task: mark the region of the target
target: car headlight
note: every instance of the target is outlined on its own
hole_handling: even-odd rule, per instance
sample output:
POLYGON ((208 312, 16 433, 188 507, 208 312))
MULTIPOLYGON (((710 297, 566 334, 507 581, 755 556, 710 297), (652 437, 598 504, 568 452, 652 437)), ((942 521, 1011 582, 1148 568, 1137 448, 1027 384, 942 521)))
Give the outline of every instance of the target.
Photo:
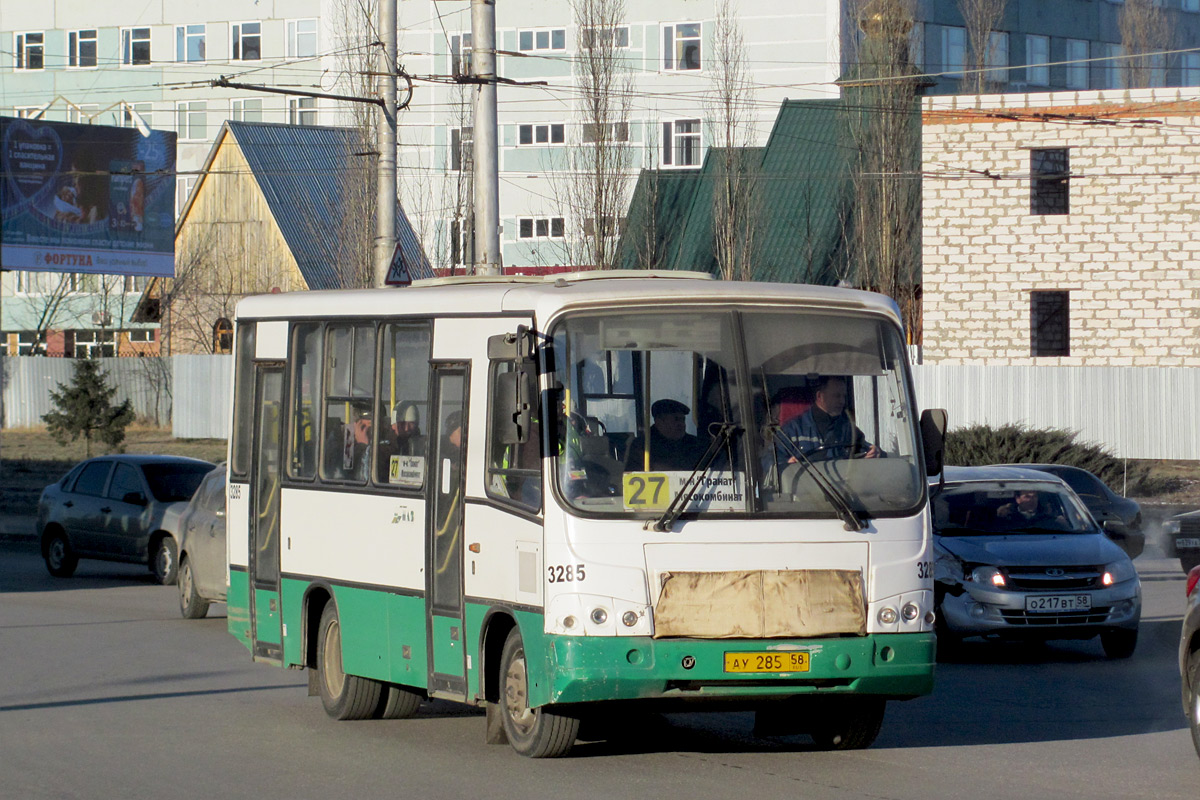
POLYGON ((1102 584, 1105 586, 1111 586, 1115 584, 1130 580, 1137 576, 1136 570, 1131 561, 1125 560, 1111 563, 1105 566, 1102 578, 1102 584))
POLYGON ((982 585, 993 587, 1002 587, 1006 586, 1006 579, 1004 574, 998 567, 992 566, 978 566, 970 573, 969 580, 982 585))
POLYGON ((1172 536, 1178 535, 1181 531, 1181 520, 1175 519, 1169 519, 1165 521, 1164 520, 1162 528, 1165 535, 1172 536))

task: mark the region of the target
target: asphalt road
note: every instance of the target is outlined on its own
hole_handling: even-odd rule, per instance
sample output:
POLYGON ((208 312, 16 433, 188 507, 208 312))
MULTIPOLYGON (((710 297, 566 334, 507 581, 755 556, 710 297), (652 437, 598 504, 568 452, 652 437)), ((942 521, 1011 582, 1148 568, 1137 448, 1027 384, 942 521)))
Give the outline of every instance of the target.
POLYGON ((960 659, 939 666, 934 695, 890 706, 882 734, 871 750, 842 753, 812 752, 805 738, 755 739, 750 714, 676 715, 632 721, 626 740, 579 744, 570 760, 530 761, 503 747, 484 745, 482 715, 450 703, 427 703, 415 720, 339 723, 326 718, 318 699, 307 697, 305 673, 253 664, 244 648, 225 632, 224 606, 216 604, 205 621, 180 619, 174 587, 155 586, 144 568, 83 561, 75 579, 50 579, 32 544, 0 541, 0 797, 21 800, 41 798, 531 798, 805 798, 1144 798, 1194 800, 1200 796, 1200 766, 1181 714, 1176 656, 1184 582, 1177 562, 1147 555, 1137 561, 1144 582, 1145 608, 1139 651, 1129 661, 1105 661, 1097 641, 1036 646, 968 644, 960 659))

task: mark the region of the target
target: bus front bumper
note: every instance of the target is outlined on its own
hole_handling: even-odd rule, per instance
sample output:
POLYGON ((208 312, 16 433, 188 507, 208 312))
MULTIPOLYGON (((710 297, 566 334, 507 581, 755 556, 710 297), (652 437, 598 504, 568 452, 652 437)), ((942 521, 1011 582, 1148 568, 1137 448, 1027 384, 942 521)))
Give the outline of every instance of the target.
POLYGON ((818 694, 850 694, 883 696, 900 699, 924 695, 932 692, 935 654, 934 633, 914 634, 882 634, 842 638, 782 640, 694 639, 655 639, 648 637, 549 637, 550 683, 547 702, 559 704, 606 700, 663 699, 708 701, 722 698, 760 700, 818 694), (808 653, 808 670, 788 672, 726 672, 726 653, 785 653, 800 650, 808 653))

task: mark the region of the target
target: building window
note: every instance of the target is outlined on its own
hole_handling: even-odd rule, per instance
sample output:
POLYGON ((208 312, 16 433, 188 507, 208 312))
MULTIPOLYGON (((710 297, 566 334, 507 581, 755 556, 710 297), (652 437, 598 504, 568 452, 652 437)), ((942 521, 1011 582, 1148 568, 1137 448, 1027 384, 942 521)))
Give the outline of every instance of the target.
POLYGON ((15 39, 16 63, 15 70, 42 70, 44 66, 44 32, 17 33, 15 39))
POLYGON ((629 48, 629 26, 603 27, 587 27, 580 30, 580 49, 585 51, 610 47, 620 49, 629 48))
POLYGON ((68 106, 66 120, 68 122, 80 124, 90 124, 100 110, 99 104, 81 104, 68 106))
POLYGON ((232 353, 233 332, 233 326, 229 319, 222 317, 217 320, 213 326, 213 354, 228 354, 232 353))
POLYGON ((451 266, 463 265, 473 260, 474 254, 473 236, 471 230, 458 219, 450 220, 450 260, 451 266))
POLYGON ((1069 291, 1032 291, 1031 296, 1031 308, 1030 312, 1031 326, 1031 356, 1036 357, 1057 357, 1070 355, 1069 337, 1069 291))
POLYGON ((17 355, 32 355, 43 353, 45 349, 38 331, 19 331, 17 335, 17 355))
POLYGON ((117 331, 113 330, 73 330, 74 346, 73 358, 81 358, 114 357, 117 351, 117 331))
POLYGON ((663 27, 663 70, 701 70, 701 23, 680 23, 663 27))
MULTIPOLYGON (((607 142, 629 142, 629 122, 618 122, 609 124, 608 128, 609 132, 607 142)), ((597 142, 599 138, 598 134, 601 129, 596 123, 584 123, 582 129, 582 139, 583 143, 592 143, 597 142)))
POLYGON ((548 124, 546 125, 519 125, 519 145, 548 144, 563 144, 565 140, 565 124, 548 124))
POLYGON ((152 127, 152 114, 153 104, 148 103, 136 103, 123 106, 121 117, 121 127, 136 127, 136 121, 140 118, 141 122, 148 128, 152 127))
POLYGON ((287 32, 287 47, 286 54, 288 58, 306 58, 315 57, 317 53, 317 19, 299 19, 297 20, 288 20, 286 24, 287 32))
POLYGON ((123 291, 127 293, 138 293, 143 292, 148 285, 150 278, 147 276, 138 276, 126 275, 123 280, 123 291))
POLYGON ((149 328, 144 329, 131 329, 126 332, 128 339, 131 343, 150 343, 154 341, 154 330, 149 328))
POLYGON ((263 122, 263 100, 260 98, 242 98, 231 100, 231 119, 235 121, 244 122, 263 122))
POLYGON ((990 32, 988 50, 985 66, 988 68, 987 80, 992 83, 1004 84, 1009 82, 1008 68, 1009 62, 1008 32, 990 32))
POLYGON ((126 66, 134 66, 149 65, 151 61, 150 27, 121 29, 122 55, 122 64, 126 66))
POLYGON ((197 176, 191 175, 178 175, 176 179, 176 199, 175 208, 176 218, 180 215, 197 180, 197 176))
MULTIPOLYGON (((604 238, 610 238, 618 236, 621 230, 620 222, 616 217, 609 215, 603 216, 601 226, 604 238)), ((595 220, 591 217, 583 218, 583 230, 585 237, 594 237, 596 234, 596 227, 595 220)))
POLYGON ((524 30, 518 31, 518 49, 525 52, 543 50, 555 50, 560 51, 565 50, 565 29, 548 29, 544 30, 524 30))
POLYGON ((202 24, 176 26, 176 62, 205 62, 205 40, 206 26, 202 24))
POLYGON ((450 129, 450 169, 456 171, 471 171, 473 167, 473 128, 467 127, 450 129))
POLYGON ((1068 89, 1083 90, 1089 88, 1089 65, 1088 61, 1089 53, 1089 44, 1086 40, 1068 39, 1066 43, 1066 76, 1065 83, 1068 89))
POLYGON ((248 61, 261 59, 261 22, 251 22, 233 23, 231 27, 232 33, 231 60, 237 60, 248 61))
POLYGON ((290 124, 317 125, 317 113, 316 98, 292 97, 288 99, 289 120, 290 124))
POLYGON ((1182 73, 1182 83, 1186 86, 1195 86, 1200 85, 1200 53, 1183 53, 1181 65, 1182 73))
POLYGON ((1037 86, 1047 86, 1049 82, 1049 37, 1038 35, 1026 35, 1026 83, 1037 86))
POLYGON ((1107 59, 1105 68, 1106 74, 1106 88, 1113 89, 1122 89, 1127 88, 1127 72, 1125 55, 1125 48, 1118 44, 1105 44, 1104 47, 1107 59))
POLYGON ((17 106, 14 109, 14 116, 18 118, 32 118, 37 113, 43 110, 43 106, 29 106, 25 107, 17 106))
POLYGON ((965 28, 947 26, 942 28, 941 57, 942 71, 948 75, 960 77, 964 68, 966 47, 965 40, 965 28))
POLYGON ((1065 147, 1052 149, 1032 149, 1030 159, 1031 187, 1031 215, 1062 215, 1069 214, 1069 151, 1065 147))
POLYGON ((561 217, 554 217, 550 218, 518 218, 518 239, 562 238, 565 236, 565 219, 561 217))
POLYGON ((85 30, 71 31, 68 35, 68 66, 72 68, 95 68, 97 64, 97 29, 87 29, 85 30))
POLYGON ((472 37, 469 32, 450 36, 451 73, 460 76, 471 74, 472 37))
POLYGON ((207 138, 206 114, 207 108, 206 101, 200 100, 178 102, 176 106, 176 130, 180 140, 203 140, 207 138))
POLYGON ((700 167, 701 133, 701 123, 699 119, 691 120, 679 120, 663 123, 663 148, 662 165, 670 167, 700 167))

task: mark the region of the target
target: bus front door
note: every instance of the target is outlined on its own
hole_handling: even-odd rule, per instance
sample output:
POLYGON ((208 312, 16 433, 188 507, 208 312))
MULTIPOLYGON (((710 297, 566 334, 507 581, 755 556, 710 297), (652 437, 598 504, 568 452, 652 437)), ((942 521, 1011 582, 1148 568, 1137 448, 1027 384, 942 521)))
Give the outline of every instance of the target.
POLYGON ((467 444, 467 403, 468 371, 465 364, 436 364, 435 368, 435 393, 430 435, 432 442, 434 470, 428 489, 427 570, 429 681, 429 693, 464 698, 466 693, 463 581, 463 503, 465 484, 465 455, 467 444))
POLYGON ((282 637, 280 591, 280 477, 282 406, 284 380, 283 364, 257 364, 255 377, 254 457, 250 482, 250 502, 251 514, 249 536, 250 545, 249 566, 251 579, 250 614, 254 660, 282 664, 282 637))

